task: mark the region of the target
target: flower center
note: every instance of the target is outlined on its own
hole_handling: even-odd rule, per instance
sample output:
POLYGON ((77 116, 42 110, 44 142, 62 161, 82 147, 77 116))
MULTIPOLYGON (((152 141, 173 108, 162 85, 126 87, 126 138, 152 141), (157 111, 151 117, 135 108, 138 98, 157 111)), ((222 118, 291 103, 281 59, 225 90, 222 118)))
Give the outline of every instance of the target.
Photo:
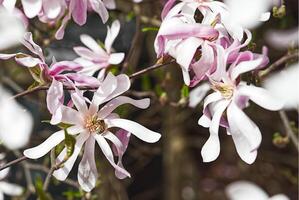
POLYGON ((90 133, 95 133, 95 132, 100 134, 104 132, 105 132, 106 128, 107 130, 107 126, 104 121, 104 120, 101 119, 97 116, 96 115, 88 117, 85 121, 85 127, 89 132, 90 133))
POLYGON ((232 85, 223 83, 216 83, 212 85, 212 89, 216 91, 219 91, 223 97, 223 98, 228 99, 232 98, 234 90, 234 87, 232 85))

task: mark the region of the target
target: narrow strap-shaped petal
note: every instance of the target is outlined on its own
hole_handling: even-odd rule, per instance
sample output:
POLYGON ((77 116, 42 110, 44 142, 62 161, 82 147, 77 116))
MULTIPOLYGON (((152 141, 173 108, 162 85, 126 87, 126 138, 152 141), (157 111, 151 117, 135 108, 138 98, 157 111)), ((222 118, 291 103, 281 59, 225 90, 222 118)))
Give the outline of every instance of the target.
POLYGON ((260 58, 250 61, 244 61, 239 63, 236 67, 232 69, 231 74, 231 79, 234 80, 242 74, 246 72, 252 71, 253 70, 259 67, 261 64, 263 60, 262 58, 260 58))
POLYGON ((271 94, 271 93, 266 90, 262 88, 251 85, 250 84, 249 86, 244 84, 238 88, 238 94, 241 95, 248 96, 250 99, 251 100, 260 106, 266 109, 275 111, 281 109, 283 106, 283 102, 279 99, 271 94))
POLYGON ((90 0, 90 3, 92 8, 101 18, 103 23, 106 23, 109 17, 109 14, 106 8, 104 3, 102 1, 94 0, 90 0))
POLYGON ((95 187, 98 176, 98 174, 96 166, 94 153, 95 147, 95 141, 94 137, 89 137, 89 138, 86 142, 82 159, 79 165, 78 172, 78 181, 80 185, 84 191, 89 192, 95 187))
POLYGON ((210 137, 209 138, 206 142, 202 148, 201 153, 203 160, 203 162, 209 162, 213 161, 219 156, 220 150, 220 143, 218 134, 220 122, 222 115, 225 110, 230 102, 231 101, 224 100, 222 101, 220 101, 215 104, 215 113, 213 113, 213 117, 209 128, 210 133, 210 137))
POLYGON ((99 135, 95 134, 94 136, 97 142, 103 153, 112 166, 117 170, 129 177, 130 177, 129 171, 128 173, 125 169, 124 169, 120 167, 116 164, 115 163, 112 151, 108 143, 102 135, 99 135))
POLYGON ((200 85, 195 88, 196 89, 191 90, 190 94, 189 95, 189 106, 193 108, 197 106, 203 99, 206 95, 209 90, 211 89, 209 84, 208 83, 204 83, 200 85))
POLYGON ((64 131, 62 130, 52 134, 49 138, 39 145, 33 148, 27 149, 24 151, 24 155, 28 158, 33 159, 37 159, 44 156, 45 155, 52 149, 64 140, 64 131))
MULTIPOLYGON (((123 144, 119 139, 119 138, 114 135, 113 133, 109 132, 107 132, 104 136, 104 137, 112 142, 117 151, 118 156, 118 160, 117 164, 119 167, 124 169, 122 162, 122 157, 124 153, 125 148, 123 144)), ((122 179, 126 178, 127 176, 127 174, 121 173, 123 172, 115 168, 115 174, 117 178, 122 179)))
POLYGON ((148 108, 148 107, 150 104, 150 100, 151 99, 147 98, 140 100, 135 100, 129 97, 124 96, 120 96, 113 99, 109 102, 103 107, 101 109, 98 114, 99 117, 103 119, 107 117, 111 112, 119 106, 125 104, 129 103, 130 104, 134 105, 136 107, 143 109, 148 108))
POLYGON ((123 53, 114 53, 110 54, 108 62, 109 64, 116 65, 120 64, 123 60, 125 56, 125 54, 123 53))
POLYGON ((114 42, 114 41, 119 33, 120 29, 120 24, 119 20, 115 20, 112 24, 110 28, 108 25, 107 30, 107 35, 105 41, 105 47, 107 52, 110 53, 111 53, 111 49, 114 42))
POLYGON ((117 127, 124 129, 131 133, 140 139, 146 142, 150 143, 154 143, 158 141, 160 139, 161 135, 161 134, 158 133, 150 130, 139 124, 133 121, 128 120, 124 119, 106 119, 105 122, 108 126, 108 128, 117 127))
MULTIPOLYGON (((82 133, 78 136, 77 136, 75 145, 73 153, 63 165, 60 169, 56 170, 53 172, 53 176, 57 179, 63 181, 66 179, 72 168, 80 152, 83 145, 90 135, 89 134, 84 132, 85 133, 82 133)), ((56 161, 57 164, 61 163, 64 159, 66 155, 66 148, 64 148, 57 158, 56 161)))
POLYGON ((52 19, 54 19, 58 17, 62 10, 62 8, 60 0, 52 0, 50 1, 42 1, 43 3, 43 10, 45 13, 47 17, 47 18, 52 19))
POLYGON ((257 154, 257 149, 259 146, 261 142, 262 138, 261 133, 259 129, 245 114, 235 103, 231 103, 227 110, 227 117, 229 125, 229 131, 231 134, 237 151, 242 160, 249 164, 251 164, 255 161, 257 154))
POLYGON ((83 35, 80 35, 80 38, 81 42, 94 52, 98 54, 103 56, 107 54, 102 48, 91 36, 85 34, 81 34, 83 35))
POLYGON ((72 0, 70 3, 70 7, 69 5, 72 15, 73 19, 77 24, 81 26, 86 23, 87 15, 87 0, 72 0))

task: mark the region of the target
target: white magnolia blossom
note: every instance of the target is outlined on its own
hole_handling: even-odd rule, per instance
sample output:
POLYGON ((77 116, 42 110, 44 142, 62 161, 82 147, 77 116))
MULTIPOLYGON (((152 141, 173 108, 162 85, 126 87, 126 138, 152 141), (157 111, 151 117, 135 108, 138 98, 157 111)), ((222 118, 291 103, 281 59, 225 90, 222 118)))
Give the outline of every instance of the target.
POLYGON ((230 200, 289 200, 289 199, 286 195, 282 194, 278 194, 271 197, 269 197, 269 196, 265 191, 255 184, 247 181, 238 181, 233 183, 232 183, 226 187, 226 194, 229 199, 230 200))
POLYGON ((230 15, 230 20, 234 23, 241 25, 244 28, 254 28, 260 24, 262 23, 260 22, 266 21, 269 19, 271 14, 268 11, 273 3, 272 0, 224 0, 225 4, 229 7, 228 8, 230 15))
MULTIPOLYGON (((10 196, 20 196, 23 192, 23 188, 15 184, 8 183, 8 182, 2 180, 8 175, 9 171, 9 168, 7 168, 5 169, 0 171, 0 200, 3 200, 4 198, 4 194, 10 196)), ((2 152, 0 155, 0 164, 2 165, 3 163, 2 158, 3 160, 5 156, 2 152)))
POLYGON ((299 81, 298 77, 299 71, 299 63, 296 63, 291 66, 287 69, 279 72, 266 79, 264 83, 264 87, 274 96, 284 101, 284 108, 287 109, 294 109, 298 108, 299 104, 299 96, 298 92, 299 88, 299 81))
POLYGON ((0 140, 3 144, 7 148, 12 150, 21 148, 25 146, 28 142, 32 131, 33 125, 33 118, 31 114, 21 105, 17 101, 13 99, 11 94, 5 89, 0 85, 0 140))
MULTIPOLYGON (((84 148, 84 153, 78 169, 78 182, 84 191, 89 192, 95 187, 98 176, 96 166, 94 153, 95 149, 95 144, 97 143, 110 164, 115 168, 115 176, 121 179, 131 176, 125 169, 122 164, 122 157, 126 148, 124 143, 112 132, 111 128, 119 128, 125 130, 143 141, 150 143, 155 143, 162 137, 159 133, 152 131, 133 121, 120 118, 117 114, 113 112, 117 107, 126 104, 130 104, 136 107, 144 109, 148 107, 150 103, 150 99, 135 100, 125 96, 118 96, 126 92, 130 87, 130 82, 129 77, 123 74, 115 76, 110 72, 101 85, 95 93, 91 101, 86 99, 81 92, 77 90, 71 94, 72 101, 77 109, 62 105, 57 106, 58 103, 53 100, 63 92, 62 84, 58 82, 53 81, 51 87, 48 92, 49 99, 48 103, 48 107, 52 107, 59 111, 60 115, 52 115, 57 119, 51 121, 66 123, 71 126, 67 129, 69 134, 76 138, 76 143, 72 154, 68 159, 66 147, 57 158, 57 164, 65 161, 62 167, 54 171, 53 175, 59 180, 65 180, 69 174, 82 148, 84 148), (118 161, 119 162, 115 163, 114 156, 108 141, 112 142, 117 151, 118 161), (98 107, 106 103, 102 108, 98 107)), ((25 156, 32 159, 36 159, 45 155, 53 148, 65 139, 65 132, 62 130, 51 135, 48 139, 38 146, 24 151, 25 156)))
POLYGON ((3 50, 19 43, 19 41, 23 36, 25 32, 25 28, 23 23, 14 13, 10 12, 6 9, 0 6, 0 50, 3 50))

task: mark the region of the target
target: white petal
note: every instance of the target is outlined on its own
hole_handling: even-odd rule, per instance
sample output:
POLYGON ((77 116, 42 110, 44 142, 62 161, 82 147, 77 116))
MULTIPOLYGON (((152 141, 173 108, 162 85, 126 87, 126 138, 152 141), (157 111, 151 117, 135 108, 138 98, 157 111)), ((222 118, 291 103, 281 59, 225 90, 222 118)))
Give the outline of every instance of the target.
POLYGON ((89 48, 96 53, 100 54, 101 55, 106 55, 106 53, 100 46, 91 36, 84 34, 80 36, 80 38, 81 42, 89 48))
POLYGON ((109 64, 116 65, 120 64, 123 60, 125 56, 125 54, 123 53, 114 53, 110 54, 108 62, 109 64))
POLYGON ((238 181, 228 185, 226 188, 226 193, 227 197, 231 200, 268 200, 269 197, 268 196, 261 188, 254 184, 250 182, 246 181, 238 181))
POLYGON ((129 171, 128 173, 125 169, 124 169, 115 164, 113 154, 111 149, 109 145, 103 136, 99 135, 95 134, 97 135, 94 135, 95 138, 103 153, 112 166, 123 174, 124 174, 129 177, 130 177, 129 171))
POLYGON ((252 164, 255 160, 257 155, 257 151, 256 151, 260 144, 262 139, 261 133, 259 129, 245 114, 236 104, 232 103, 231 104, 227 110, 227 117, 229 125, 229 131, 231 134, 235 144, 236 148, 237 151, 242 160, 249 164, 252 164))
POLYGON ((299 66, 298 62, 287 69, 273 75, 266 79, 264 83, 265 88, 269 91, 273 98, 279 99, 285 102, 284 108, 287 109, 296 109, 299 105, 299 96, 297 91, 299 87, 299 80, 298 76, 299 72, 299 66))
MULTIPOLYGON (((82 133, 76 138, 76 142, 73 154, 68 159, 63 165, 63 167, 53 172, 53 176, 57 179, 63 181, 66 179, 72 168, 79 154, 84 143, 88 138, 90 135, 87 133, 82 133)), ((59 155, 56 160, 56 162, 57 164, 62 162, 64 159, 66 155, 66 148, 64 148, 64 149, 59 155)))
POLYGON ((251 71, 255 69, 260 66, 260 65, 263 61, 263 58, 259 58, 251 61, 244 61, 239 63, 236 67, 232 69, 231 75, 231 79, 235 80, 238 77, 242 74, 246 72, 251 71))
POLYGON ((282 194, 278 194, 274 196, 273 196, 267 200, 289 200, 291 199, 286 196, 287 195, 282 194))
POLYGON ((128 103, 133 105, 136 107, 143 109, 148 108, 150 104, 150 99, 148 98, 143 99, 139 100, 135 100, 131 98, 124 96, 120 96, 113 99, 109 102, 103 107, 101 109, 98 114, 100 118, 104 119, 105 118, 115 109, 119 106, 124 104, 128 104, 128 103))
POLYGON ((28 18, 32 18, 38 15, 39 11, 40 12, 42 8, 42 0, 21 0, 22 2, 23 7, 25 14, 28 18))
POLYGON ((114 127, 118 127, 128 131, 140 139, 144 141, 149 143, 153 143, 157 142, 160 138, 161 136, 159 133, 152 131, 137 123, 129 120, 123 119, 106 119, 105 121, 107 124, 109 128, 114 127))
POLYGON ((48 18, 50 19, 54 19, 58 17, 62 10, 62 8, 60 0, 50 0, 52 1, 45 0, 47 1, 43 1, 43 10, 48 18))
POLYGON ((89 192, 95 187, 98 176, 98 174, 96 166, 94 153, 95 147, 95 139, 91 136, 86 142, 84 150, 83 157, 79 165, 78 172, 78 181, 80 185, 85 192, 89 192))
POLYGON ((64 140, 64 131, 62 130, 52 134, 49 138, 39 145, 33 148, 27 149, 24 151, 24 155, 29 158, 32 159, 37 159, 47 154, 47 153, 61 142, 64 140))
POLYGON ((112 45, 114 42, 114 41, 119 33, 120 29, 120 24, 119 20, 115 20, 112 24, 110 29, 109 25, 107 28, 108 29, 107 31, 107 35, 105 41, 105 47, 108 53, 112 52, 111 51, 112 45))
POLYGON ((204 83, 198 86, 190 92, 189 97, 189 106, 194 108, 195 107, 201 102, 209 90, 211 89, 209 84, 208 83, 204 83))
MULTIPOLYGON (((117 150, 118 157, 118 161, 117 165, 121 168, 124 169, 123 165, 122 164, 122 159, 124 147, 120 140, 112 133, 111 132, 107 132, 104 136, 104 137, 112 142, 115 146, 117 150)), ((122 179, 126 178, 127 176, 128 175, 121 172, 123 171, 118 170, 118 168, 115 169, 115 174, 117 178, 122 179)))
POLYGON ((25 146, 29 141, 33 126, 34 121, 31 113, 27 110, 14 99, 13 99, 11 94, 7 91, 0 85, 0 112, 1 110, 0 119, 0 139, 7 148, 13 150, 21 148, 25 146))
POLYGON ((23 188, 17 185, 9 183, 4 182, 0 182, 0 191, 7 195, 12 196, 20 196, 23 192, 23 188))
POLYGON ((242 85, 238 90, 238 94, 242 95, 247 96, 254 102, 260 106, 266 109, 275 111, 281 109, 283 106, 283 102, 279 99, 274 96, 271 95, 271 93, 264 89, 259 87, 256 87, 252 85, 248 86, 249 85, 242 85))
POLYGON ((218 134, 220 122, 222 115, 225 110, 230 102, 231 101, 222 100, 224 101, 217 102, 215 105, 215 112, 212 119, 209 130, 210 132, 210 136, 202 148, 201 153, 203 160, 203 162, 209 162, 213 161, 219 156, 220 150, 220 143, 218 134))

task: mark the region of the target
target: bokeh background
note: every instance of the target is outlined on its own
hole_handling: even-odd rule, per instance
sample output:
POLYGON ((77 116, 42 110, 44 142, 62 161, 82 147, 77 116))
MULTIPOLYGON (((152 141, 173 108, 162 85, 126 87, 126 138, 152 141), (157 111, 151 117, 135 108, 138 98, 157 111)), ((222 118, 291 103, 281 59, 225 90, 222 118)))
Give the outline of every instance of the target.
MULTIPOLYGON (((237 180, 246 180, 254 182, 270 194, 284 193, 293 200, 298 199, 298 152, 292 143, 284 138, 286 133, 278 112, 269 112, 253 104, 245 111, 261 130, 263 138, 256 162, 251 165, 246 164, 238 157, 231 137, 226 135, 224 130, 220 129, 221 143, 221 154, 216 161, 209 163, 203 163, 200 152, 204 142, 208 139, 209 131, 197 125, 198 120, 202 113, 201 105, 194 109, 188 108, 186 99, 182 99, 181 90, 183 83, 180 68, 174 64, 149 73, 134 80, 131 90, 128 95, 135 97, 151 97, 151 107, 146 110, 139 110, 129 106, 123 106, 119 111, 121 115, 138 122, 162 134, 161 140, 155 144, 146 144, 136 138, 132 137, 127 151, 123 159, 124 165, 133 178, 121 180, 115 178, 113 169, 97 147, 96 154, 98 168, 100 179, 97 187, 93 191, 91 196, 85 194, 76 187, 78 162, 73 169, 68 184, 58 182, 53 178, 48 192, 55 200, 66 199, 135 200, 211 200, 226 199, 224 191, 228 184, 237 180)), ((128 74, 154 64, 156 60, 153 44, 157 32, 145 29, 149 27, 158 27, 160 23, 160 16, 163 2, 156 0, 146 0, 141 4, 134 4, 127 0, 118 0, 116 10, 110 12, 109 25, 115 19, 119 19, 121 23, 121 31, 114 45, 116 51, 127 53, 126 66, 112 67, 113 72, 121 71, 121 67, 127 67, 128 74)), ((42 45, 49 61, 54 55, 57 60, 70 60, 76 58, 72 48, 77 45, 81 45, 79 38, 80 34, 88 34, 99 40, 104 41, 107 28, 96 14, 89 14, 87 23, 82 28, 73 23, 69 24, 64 40, 60 41, 52 40, 53 29, 34 20, 30 26, 30 30, 34 33, 37 43, 42 45)), ((294 49, 278 49, 271 46, 267 39, 267 33, 272 30, 286 30, 298 27, 298 0, 286 0, 286 16, 282 18, 273 18, 253 31, 253 40, 250 48, 254 48, 256 52, 261 52, 262 46, 267 46, 269 50, 270 64, 294 49)), ((37 145, 57 129, 41 121, 46 120, 50 118, 45 102, 45 92, 41 91, 17 100, 33 114, 35 125, 28 148, 37 145)), ((0 79, 3 85, 16 93, 20 92, 30 86, 32 82, 31 76, 26 69, 19 66, 13 61, 0 62, 0 79)), ((49 155, 36 161, 27 161, 12 167, 9 181, 28 187, 23 167, 29 167, 34 187, 44 180, 50 165, 49 155)), ((295 132, 298 133, 298 111, 288 111, 287 113, 295 132)), ((7 160, 13 160, 20 152, 11 152, 1 147, 1 151, 7 151, 7 160)), ((28 199, 36 199, 35 195, 30 194, 21 198, 28 199)), ((16 49, 11 49, 7 51, 15 53, 16 49)))

